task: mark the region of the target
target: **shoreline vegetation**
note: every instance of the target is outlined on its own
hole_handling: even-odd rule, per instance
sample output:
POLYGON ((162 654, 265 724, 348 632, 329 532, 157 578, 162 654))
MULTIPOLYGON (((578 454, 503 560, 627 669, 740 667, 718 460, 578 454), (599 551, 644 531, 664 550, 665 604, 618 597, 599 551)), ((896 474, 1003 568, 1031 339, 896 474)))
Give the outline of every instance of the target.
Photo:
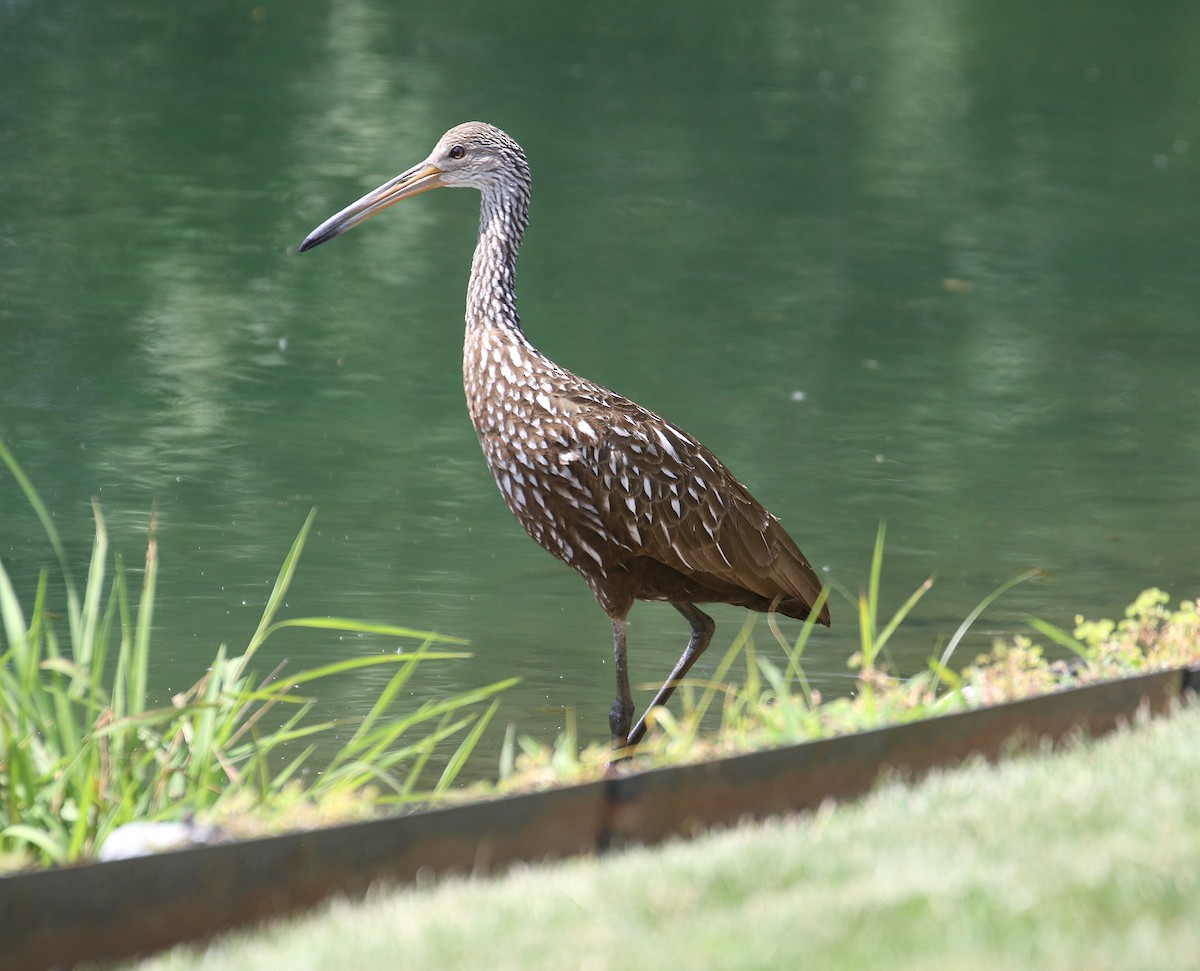
POLYGON ((311 512, 284 560, 256 628, 240 654, 222 645, 191 687, 174 695, 166 705, 152 706, 147 691, 157 567, 156 523, 151 515, 141 589, 133 596, 128 571, 119 552, 110 557, 103 514, 94 502, 95 536, 83 590, 77 586, 51 515, 9 451, 0 442, 0 459, 21 487, 40 520, 60 572, 41 571, 31 609, 24 609, 2 564, 0 574, 0 870, 77 863, 94 858, 114 831, 126 824, 196 822, 246 836, 367 817, 415 801, 436 799, 450 790, 499 705, 498 696, 518 679, 507 679, 401 711, 395 701, 425 666, 468 658, 460 640, 401 627, 342 618, 276 619, 315 517, 311 512), (254 673, 250 663, 269 636, 288 628, 383 636, 399 643, 389 653, 348 659, 306 670, 254 673), (313 717, 322 685, 368 667, 388 671, 386 683, 364 716, 354 719, 313 717), (315 737, 341 730, 350 734, 332 757, 314 768, 315 737), (433 781, 427 781, 436 753, 458 740, 433 781))
MULTIPOLYGON (((514 677, 402 711, 396 700, 427 665, 468 659, 460 641, 428 632, 341 618, 276 619, 316 513, 310 513, 285 559, 256 629, 240 654, 222 647, 195 683, 164 706, 151 706, 147 693, 157 562, 154 516, 150 521, 140 589, 134 595, 121 554, 110 554, 103 515, 94 503, 95 538, 85 583, 78 588, 51 516, 11 453, 0 442, 0 458, 35 510, 57 562, 58 576, 42 570, 31 606, 24 607, 0 565, 0 870, 75 863, 93 859, 116 829, 133 823, 198 821, 236 838, 347 821, 447 799, 458 801, 596 779, 612 769, 608 743, 580 746, 572 724, 550 745, 506 733, 495 781, 461 785, 458 780, 514 677), (263 642, 285 627, 379 635, 399 642, 395 652, 338 662, 305 671, 255 674, 249 666, 263 642), (313 717, 322 684, 370 666, 388 669, 388 680, 365 716, 353 720, 313 717), (315 737, 349 727, 349 738, 328 762, 312 770, 315 737)), ((927 581, 888 619, 878 614, 885 534, 880 526, 866 587, 858 596, 839 590, 856 608, 860 638, 852 696, 824 701, 805 677, 802 662, 812 623, 789 643, 769 614, 765 623, 779 649, 768 658, 756 648, 752 615, 708 678, 681 685, 679 714, 657 709, 646 739, 616 771, 656 767, 854 732, 1055 691, 1062 688, 1200 662, 1200 600, 1184 601, 1173 611, 1163 591, 1147 589, 1118 621, 1077 619, 1071 632, 1031 619, 1030 630, 1067 659, 1051 660, 1030 635, 1004 640, 960 670, 950 663, 964 633, 993 600, 1037 571, 1017 576, 985 598, 921 672, 901 678, 889 673, 886 644, 933 581, 927 581)))

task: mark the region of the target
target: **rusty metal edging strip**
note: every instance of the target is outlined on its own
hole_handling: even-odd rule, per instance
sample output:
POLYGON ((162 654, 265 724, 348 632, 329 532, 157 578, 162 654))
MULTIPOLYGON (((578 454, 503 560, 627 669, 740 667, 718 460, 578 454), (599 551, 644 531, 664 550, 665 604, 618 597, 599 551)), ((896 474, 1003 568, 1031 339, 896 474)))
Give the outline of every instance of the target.
POLYGON ((972 756, 994 760, 1009 751, 1047 740, 1056 742, 1077 734, 1097 737, 1129 721, 1139 712, 1161 715, 1189 688, 1186 669, 1115 681, 907 724, 711 762, 688 765, 620 779, 613 814, 612 841, 650 843, 675 835, 684 835, 747 817, 757 818, 816 808, 829 799, 850 799, 867 793, 889 770, 914 779, 934 768, 950 767, 972 756))
POLYGON ((602 782, 229 845, 195 848, 141 858, 0 877, 0 971, 33 971, 152 951, 266 917, 306 908, 335 893, 360 893, 374 880, 410 881, 450 873, 484 872, 519 861, 535 862, 693 833, 739 820, 813 808, 828 799, 846 799, 867 793, 885 771, 894 770, 914 776, 976 755, 992 759, 1018 744, 1082 734, 1101 735, 1142 711, 1161 714, 1184 692, 1200 688, 1200 671, 1184 669, 1125 679, 905 725, 688 766, 643 772, 602 782))

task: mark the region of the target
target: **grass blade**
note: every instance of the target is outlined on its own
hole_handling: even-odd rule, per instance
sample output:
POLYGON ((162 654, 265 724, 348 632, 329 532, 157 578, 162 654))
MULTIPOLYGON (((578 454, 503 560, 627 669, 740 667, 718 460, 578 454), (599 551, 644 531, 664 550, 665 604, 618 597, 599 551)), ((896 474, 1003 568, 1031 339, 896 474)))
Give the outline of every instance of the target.
POLYGON ((268 635, 275 615, 282 604, 295 572, 299 558, 315 519, 317 511, 315 506, 309 513, 298 535, 283 562, 257 627, 249 641, 247 647, 238 664, 237 673, 244 669, 268 635))
POLYGON ((981 600, 960 624, 945 647, 939 659, 940 666, 945 668, 961 640, 981 614, 1002 595, 1014 587, 1041 574, 1042 570, 1034 568, 1014 577, 1002 584, 981 600))
POLYGON ((1030 626, 1060 646, 1069 650, 1077 656, 1086 659, 1089 654, 1089 647, 1063 630, 1045 621, 1031 617, 1026 621, 1030 626))
POLYGON ((477 717, 475 724, 462 741, 445 767, 433 790, 434 795, 442 794, 451 786, 460 773, 498 709, 500 702, 496 698, 481 716, 477 717))
POLYGON ((68 602, 68 620, 73 636, 78 636, 80 625, 80 608, 77 594, 65 549, 49 512, 31 482, 4 443, 0 439, 0 458, 18 483, 39 520, 55 554, 65 585, 65 591, 68 602))

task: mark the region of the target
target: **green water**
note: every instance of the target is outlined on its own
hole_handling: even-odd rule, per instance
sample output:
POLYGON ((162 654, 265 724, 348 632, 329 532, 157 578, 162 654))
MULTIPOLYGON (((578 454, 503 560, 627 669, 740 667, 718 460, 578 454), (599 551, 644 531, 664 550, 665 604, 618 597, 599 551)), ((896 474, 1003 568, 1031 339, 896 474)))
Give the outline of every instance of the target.
MULTIPOLYGON (((568 5, 544 2, 146 3, 8 1, 0 9, 0 432, 44 495, 82 573, 91 546, 90 497, 99 498, 118 548, 137 564, 151 507, 157 502, 162 573, 154 678, 162 696, 193 681, 221 641, 244 645, 288 546, 312 505, 321 511, 286 610, 384 620, 468 638, 477 656, 418 683, 415 697, 521 673, 502 715, 530 734, 551 734, 575 708, 585 737, 603 737, 612 692, 609 624, 580 580, 525 538, 490 481, 464 410, 460 370, 462 306, 478 202, 468 191, 427 194, 302 257, 295 244, 328 215, 423 156, 449 125, 477 117, 508 129, 528 150, 536 186, 519 285, 526 332, 554 358, 666 415, 708 443, 788 526, 817 568, 855 591, 863 581, 878 521, 889 524, 884 606, 895 607, 931 572, 938 578, 894 648, 899 667, 912 671, 984 595, 1022 570, 1045 570, 987 612, 963 659, 1032 614, 1068 626, 1076 612, 1111 615, 1151 583, 1182 597, 1200 593, 1200 7, 1188 0, 1154 5, 978 2, 568 5)), ((0 558, 26 593, 51 554, 14 482, 0 474, 0 558)), ((669 607, 642 605, 632 615, 633 680, 661 677, 681 649, 687 629, 669 607)), ((834 598, 834 627, 809 646, 808 674, 828 692, 843 686, 858 633, 849 603, 834 598)), ((262 668, 391 648, 375 641, 295 637, 274 642, 262 668)), ((364 678, 335 702, 348 712, 366 707, 374 684, 364 678)), ((717 644, 727 644, 743 613, 719 607, 717 644)))

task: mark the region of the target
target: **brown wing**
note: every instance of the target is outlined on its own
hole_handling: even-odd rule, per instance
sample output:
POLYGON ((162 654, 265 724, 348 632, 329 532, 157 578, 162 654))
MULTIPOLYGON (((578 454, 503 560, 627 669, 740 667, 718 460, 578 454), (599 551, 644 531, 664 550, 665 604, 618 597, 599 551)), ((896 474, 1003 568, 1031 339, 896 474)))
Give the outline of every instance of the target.
MULTIPOLYGON (((594 476, 594 503, 604 520, 609 542, 616 542, 636 555, 649 557, 718 591, 744 590, 769 602, 780 600, 778 609, 791 616, 806 617, 822 586, 802 552, 775 519, 704 445, 677 427, 619 395, 605 391, 601 401, 594 386, 570 396, 577 417, 572 427, 596 432, 595 440, 583 433, 573 445, 581 461, 594 476)), ((827 606, 820 615, 821 623, 830 623, 827 606)))

